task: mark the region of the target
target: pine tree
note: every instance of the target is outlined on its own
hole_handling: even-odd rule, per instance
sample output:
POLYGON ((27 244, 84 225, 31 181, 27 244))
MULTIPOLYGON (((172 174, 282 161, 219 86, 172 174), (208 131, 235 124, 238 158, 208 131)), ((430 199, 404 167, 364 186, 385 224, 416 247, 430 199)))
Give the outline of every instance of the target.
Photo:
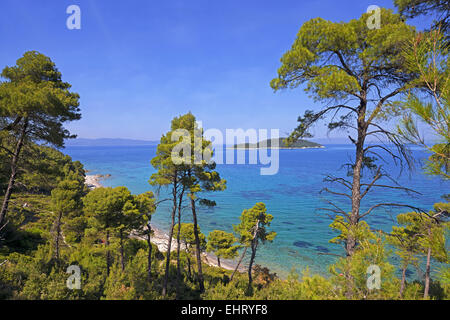
MULTIPOLYGON (((412 191, 397 185, 381 184, 382 178, 389 178, 389 173, 380 165, 386 156, 392 158, 394 162, 408 167, 412 165, 410 153, 400 137, 387 125, 387 121, 400 116, 399 109, 392 99, 408 89, 408 85, 418 76, 405 66, 405 58, 402 53, 408 42, 415 34, 414 28, 403 22, 400 16, 387 9, 380 9, 380 28, 369 28, 367 22, 372 14, 366 13, 359 18, 348 22, 336 23, 319 18, 315 18, 302 25, 292 47, 283 55, 277 77, 271 81, 271 86, 275 91, 288 88, 296 88, 306 83, 305 91, 309 93, 314 100, 323 104, 321 110, 307 110, 303 117, 298 117, 299 125, 290 136, 287 142, 291 143, 302 137, 312 136, 309 129, 320 120, 326 120, 329 114, 328 130, 344 130, 350 132, 349 139, 355 148, 354 158, 344 166, 348 169, 347 177, 328 176, 325 180, 339 186, 338 190, 323 189, 333 196, 341 196, 351 203, 351 213, 335 203, 330 203, 332 207, 324 209, 343 217, 354 229, 363 218, 378 208, 392 206, 409 206, 401 203, 377 203, 364 212, 361 208, 362 201, 373 188, 388 188, 395 190, 412 191), (371 138, 377 141, 388 141, 388 143, 366 143, 371 138)), ((356 251, 357 242, 350 231, 346 244, 346 253, 349 257, 356 251)))
POLYGON ((62 81, 60 73, 53 62, 46 56, 35 51, 25 53, 17 62, 15 66, 4 68, 0 76, 7 80, 0 83, 0 107, 3 125, 0 131, 7 131, 14 141, 13 149, 6 149, 11 159, 9 180, 0 212, 0 227, 4 224, 10 199, 16 180, 21 153, 24 145, 34 141, 44 142, 57 147, 63 146, 65 138, 74 138, 64 126, 66 122, 80 119, 79 95, 70 91, 71 85, 62 81))
MULTIPOLYGON (((215 169, 216 165, 211 159, 213 153, 210 141, 204 139, 202 129, 198 128, 195 117, 190 113, 172 119, 170 131, 162 137, 157 149, 157 156, 152 160, 152 164, 158 171, 151 178, 150 183, 159 186, 170 186, 171 190, 172 212, 168 246, 170 250, 175 222, 175 216, 178 207, 180 224, 181 208, 185 192, 192 211, 196 246, 196 255, 198 271, 198 280, 200 292, 204 292, 204 285, 201 256, 201 246, 197 215, 197 204, 213 206, 215 203, 206 199, 198 197, 199 193, 225 190, 226 183, 215 169)), ((168 258, 166 258, 166 274, 163 287, 163 296, 167 291, 170 252, 168 250, 168 258)))
POLYGON ((139 213, 134 206, 133 201, 133 197, 126 187, 108 188, 97 188, 89 192, 83 201, 85 210, 91 224, 100 232, 105 234, 106 264, 108 276, 109 274, 112 262, 111 259, 111 253, 109 248, 111 239, 115 234, 119 234, 121 262, 122 268, 124 267, 123 243, 126 233, 134 226, 130 224, 131 218, 139 213))
POLYGON ((178 206, 178 201, 182 202, 182 194, 184 194, 184 187, 181 182, 184 173, 183 166, 178 163, 177 155, 173 151, 180 142, 175 133, 178 128, 176 118, 172 120, 171 130, 162 136, 157 147, 157 154, 151 161, 152 166, 158 171, 152 175, 149 181, 150 184, 159 187, 166 187, 170 188, 170 200, 172 201, 171 220, 171 225, 169 230, 169 234, 167 248, 165 268, 165 273, 163 283, 162 294, 164 298, 167 294, 168 286, 171 250, 175 221, 175 217, 178 206))
POLYGON ((188 197, 192 212, 194 228, 194 233, 196 245, 196 254, 198 273, 198 279, 200 292, 204 292, 204 283, 201 256, 201 243, 200 239, 197 212, 197 204, 212 207, 217 204, 213 201, 197 196, 206 192, 214 192, 226 190, 226 180, 222 179, 217 171, 215 171, 216 163, 212 160, 213 152, 211 142, 205 139, 204 140, 203 129, 198 127, 195 117, 190 112, 178 119, 180 127, 188 132, 190 139, 189 149, 193 151, 190 155, 189 161, 184 162, 186 164, 185 170, 186 174, 183 180, 183 184, 188 191, 188 197))
POLYGON ((139 219, 141 225, 137 227, 140 233, 146 236, 147 246, 148 244, 147 263, 148 261, 147 270, 147 277, 150 282, 152 274, 151 272, 152 262, 152 246, 151 239, 152 233, 151 222, 152 216, 155 212, 156 206, 154 195, 152 192, 147 192, 136 196, 134 200, 139 211, 141 215, 141 219, 139 219))
MULTIPOLYGON (((410 264, 416 264, 418 260, 416 256, 418 251, 419 251, 418 236, 412 227, 403 227, 393 226, 388 238, 389 243, 397 249, 396 252, 400 259, 401 273, 402 273, 399 293, 401 299, 406 285, 406 273, 407 269, 410 264)), ((401 223, 402 219, 397 217, 399 223, 401 223)))
POLYGON ((397 220, 407 232, 408 236, 408 241, 414 241, 414 246, 412 249, 414 253, 424 256, 426 261, 425 270, 424 293, 424 298, 428 298, 429 294, 431 278, 431 259, 433 258, 437 261, 448 263, 448 256, 445 244, 445 232, 448 230, 449 224, 448 220, 450 209, 449 203, 438 203, 434 205, 434 209, 429 212, 411 212, 398 215, 397 220))
POLYGON ((248 270, 248 293, 252 292, 252 269, 258 247, 260 243, 263 244, 267 241, 273 241, 276 235, 276 233, 272 231, 268 231, 267 228, 273 219, 272 215, 267 213, 267 210, 265 204, 260 202, 255 204, 252 208, 243 210, 240 219, 240 224, 234 226, 234 229, 241 239, 241 244, 248 244, 251 249, 251 255, 248 270))
MULTIPOLYGON (((181 227, 180 238, 184 246, 184 249, 187 255, 188 271, 188 276, 191 280, 192 276, 191 263, 191 257, 193 253, 193 248, 196 248, 196 239, 194 233, 194 223, 181 223, 183 224, 175 226, 175 232, 179 232, 178 231, 179 226, 181 227)), ((206 238, 199 228, 198 232, 200 243, 201 253, 206 249, 206 238)))
POLYGON ((51 194, 52 196, 52 208, 56 217, 54 225, 55 229, 54 243, 55 247, 55 257, 57 262, 59 263, 60 257, 60 244, 63 219, 72 213, 73 214, 82 210, 82 197, 85 191, 85 186, 83 176, 81 176, 76 172, 73 171, 68 173, 64 179, 58 184, 57 188, 53 189, 51 194))
POLYGON ((217 257, 218 266, 221 267, 220 258, 227 259, 231 259, 235 258, 238 254, 237 250, 240 246, 234 245, 237 241, 233 234, 220 230, 215 230, 210 232, 207 239, 207 244, 206 251, 214 253, 217 257))

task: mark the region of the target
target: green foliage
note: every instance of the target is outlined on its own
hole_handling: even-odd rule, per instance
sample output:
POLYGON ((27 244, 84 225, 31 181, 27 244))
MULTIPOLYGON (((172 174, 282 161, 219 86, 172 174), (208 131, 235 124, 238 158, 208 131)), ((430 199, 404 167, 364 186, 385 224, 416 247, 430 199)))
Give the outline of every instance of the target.
POLYGON ((207 300, 234 300, 243 299, 241 300, 250 299, 245 294, 247 287, 247 282, 244 277, 240 277, 231 283, 227 285, 223 283, 218 283, 210 288, 207 286, 206 292, 202 295, 202 299, 207 300))
POLYGON ((80 119, 79 98, 78 94, 70 92, 71 85, 62 81, 60 73, 53 62, 46 56, 35 51, 28 51, 17 62, 15 66, 4 68, 0 76, 7 80, 0 84, 0 105, 2 116, 12 120, 8 125, 12 132, 16 131, 19 124, 14 122, 21 117, 28 128, 28 139, 35 141, 43 141, 58 146, 62 146, 65 138, 72 137, 63 126, 64 122, 80 119))
POLYGON ((407 18, 413 18, 424 15, 428 16, 432 16, 438 19, 434 21, 432 28, 436 29, 440 29, 446 32, 450 32, 450 7, 446 1, 438 0, 394 0, 394 4, 398 9, 400 13, 407 18))
POLYGON ((58 260, 60 257, 61 242, 66 241, 62 235, 62 226, 65 225, 65 220, 72 221, 70 220, 75 219, 74 223, 69 223, 67 228, 65 230, 72 241, 81 240, 84 230, 86 220, 83 219, 82 210, 82 198, 85 194, 87 190, 85 184, 84 175, 76 171, 68 171, 64 179, 60 181, 57 187, 51 191, 52 205, 52 210, 54 222, 54 234, 55 255, 58 260))
POLYGON ((140 194, 134 197, 134 201, 136 208, 139 212, 140 214, 145 215, 149 217, 155 212, 156 208, 154 194, 151 192, 145 192, 147 193, 140 194))
POLYGON ((399 256, 402 270, 406 270, 410 264, 416 265, 418 261, 416 254, 419 251, 418 236, 413 228, 409 227, 403 227, 393 226, 392 231, 389 235, 387 241, 397 249, 395 253, 399 256))
POLYGON ((87 190, 84 181, 84 177, 76 172, 68 172, 68 173, 64 180, 61 180, 56 188, 52 190, 51 194, 52 200, 52 207, 53 211, 57 212, 72 213, 79 213, 82 209, 82 198, 85 194, 87 190))
POLYGON ((448 228, 448 222, 444 222, 432 217, 437 213, 439 213, 442 207, 448 207, 448 203, 444 204, 439 203, 435 205, 435 210, 427 214, 425 213, 411 212, 398 215, 397 219, 399 223, 404 226, 403 230, 409 234, 408 241, 414 241, 413 253, 426 255, 429 248, 431 248, 432 257, 438 261, 448 263, 448 257, 445 240, 445 233, 448 228))
POLYGON ((210 160, 213 154, 210 141, 204 139, 203 130, 199 128, 195 118, 190 112, 180 117, 176 117, 172 120, 171 129, 169 132, 162 136, 160 143, 157 148, 157 153, 156 157, 152 159, 152 165, 158 170, 151 178, 150 183, 155 185, 167 185, 175 177, 175 173, 180 175, 179 180, 189 189, 191 193, 197 193, 203 191, 219 191, 225 189, 226 181, 221 178, 217 171, 214 171, 216 164, 210 160))
MULTIPOLYGON (((181 223, 181 225, 180 238, 185 247, 185 248, 188 253, 192 253, 192 249, 195 245, 194 224, 192 223, 181 223)), ((202 251, 206 250, 206 239, 205 235, 201 232, 200 227, 198 227, 198 231, 200 243, 200 248, 201 246, 202 251)), ((178 224, 174 226, 174 234, 178 234, 178 228, 178 224)))
POLYGON ((35 51, 28 51, 17 61, 16 65, 11 67, 5 67, 0 75, 5 81, 0 82, 0 114, 1 118, 0 139, 0 144, 2 148, 10 157, 9 181, 5 193, 0 213, 0 225, 4 225, 10 199, 12 194, 22 154, 22 149, 31 143, 49 144, 58 147, 62 147, 65 139, 74 137, 64 126, 66 122, 81 119, 79 104, 79 95, 70 91, 71 85, 62 81, 60 73, 53 62, 48 57, 35 51), (7 140, 7 147, 2 141, 7 140))
POLYGON ((335 293, 336 290, 331 282, 322 276, 316 275, 309 275, 309 273, 305 271, 300 281, 296 278, 291 278, 287 280, 277 280, 264 289, 257 293, 259 299, 276 300, 317 300, 342 299, 339 295, 335 293))
POLYGON ((251 248, 251 255, 248 267, 248 286, 246 294, 252 295, 253 291, 253 280, 252 276, 253 270, 253 264, 255 260, 257 249, 260 243, 264 244, 267 241, 273 241, 276 236, 275 232, 266 230, 271 225, 270 224, 273 219, 272 215, 267 213, 266 205, 260 202, 255 204, 252 208, 243 210, 240 217, 240 223, 233 226, 234 231, 238 234, 240 242, 242 246, 251 248))
POLYGON ((413 72, 420 76, 410 84, 411 89, 400 103, 404 110, 404 114, 401 122, 398 126, 398 132, 407 142, 422 146, 431 153, 427 163, 426 169, 429 174, 441 176, 445 179, 449 179, 450 159, 450 62, 448 58, 450 47, 439 29, 425 33, 421 33, 409 41, 410 46, 404 51, 405 65, 413 72), (424 138, 421 134, 418 125, 418 120, 432 129, 437 142, 433 144, 426 143, 424 138))
MULTIPOLYGON (((152 300, 156 299, 160 299, 160 290, 158 277, 151 282, 148 281, 147 276, 147 248, 142 248, 133 254, 124 272, 117 264, 112 270, 105 283, 104 299, 111 300, 137 300, 148 299, 152 300)), ((153 251, 153 258, 156 260, 158 249, 155 247, 153 251)), ((154 273, 156 274, 160 273, 155 264, 153 265, 154 273)))
MULTIPOLYGON (((285 142, 292 143, 303 137, 311 137, 310 128, 318 121, 322 119, 331 111, 335 118, 340 111, 345 112, 340 117, 340 121, 331 121, 328 126, 330 130, 356 128, 352 121, 366 119, 370 122, 376 119, 382 119, 386 113, 391 113, 392 103, 388 103, 389 94, 384 98, 371 91, 370 87, 376 88, 381 96, 383 88, 390 84, 404 83, 415 77, 406 66, 402 52, 404 45, 414 34, 413 28, 405 24, 399 16, 386 9, 381 9, 381 24, 380 28, 369 29, 366 24, 370 14, 366 13, 359 18, 346 23, 335 23, 318 17, 307 22, 301 27, 291 48, 281 58, 281 66, 278 70, 278 77, 271 81, 271 87, 276 91, 288 88, 292 89, 306 83, 305 89, 315 101, 336 104, 320 111, 306 110, 304 116, 298 118, 299 125, 291 134, 285 142), (358 108, 346 104, 349 98, 356 98, 356 102, 362 102, 358 108), (365 99, 370 98, 382 102, 372 109, 365 99)), ((399 85, 398 91, 406 90, 399 85)))
MULTIPOLYGON (((24 146, 17 178, 19 190, 30 192, 12 195, 7 227, 3 230, 0 251, 0 299, 159 299, 163 298, 202 299, 398 299, 400 282, 394 275, 394 268, 389 261, 389 251, 382 236, 373 232, 365 221, 350 224, 345 214, 336 216, 330 227, 340 234, 329 242, 343 244, 351 237, 359 244, 352 256, 340 259, 330 269, 331 278, 304 273, 301 278, 293 274, 286 280, 280 279, 266 268, 256 265, 252 268, 258 245, 275 239, 276 233, 268 229, 274 217, 268 213, 264 202, 242 211, 239 224, 233 227, 238 239, 233 234, 217 230, 209 234, 208 243, 196 223, 174 225, 173 232, 179 233, 185 249, 180 258, 181 277, 177 277, 177 269, 169 253, 162 254, 150 241, 150 222, 157 206, 152 192, 133 196, 126 187, 95 189, 89 192, 84 185, 84 171, 82 165, 50 147, 37 145, 32 141, 40 141, 59 146, 70 135, 62 123, 79 118, 78 95, 70 92, 70 85, 62 82, 60 73, 48 58, 35 52, 29 52, 13 67, 4 69, 2 75, 7 81, 0 83, 0 145, 0 190, 4 190, 14 157, 7 150, 18 146, 20 133, 31 131, 23 140, 24 146), (199 251, 208 250, 223 258, 234 258, 237 254, 236 241, 252 250, 248 283, 245 274, 238 273, 230 282, 231 271, 202 264, 192 264, 194 246, 198 243, 199 251), (367 268, 370 264, 380 266, 382 283, 381 290, 368 290, 367 285, 367 268), (67 268, 70 264, 81 268, 81 290, 71 290, 66 286, 67 268), (55 220, 61 229, 57 239, 63 243, 58 259, 54 258, 55 220), (165 275, 169 282, 167 295, 159 294, 165 283, 165 275), (202 293, 196 287, 204 277, 206 291, 202 293), (148 242, 135 238, 145 235, 148 242), (165 256, 168 267, 165 271, 163 261, 165 256), (105 271, 105 252, 108 267, 105 271)), ((278 78, 271 82, 275 90, 307 84, 306 89, 318 102, 356 97, 364 87, 362 79, 371 78, 371 86, 383 89, 410 80, 411 66, 402 51, 403 42, 415 32, 390 11, 382 10, 382 29, 366 29, 367 14, 347 23, 334 23, 318 18, 307 22, 301 29, 292 49, 283 56, 278 78)), ((149 179, 152 185, 173 187, 174 212, 183 204, 183 195, 186 190, 196 222, 195 204, 214 205, 214 201, 203 198, 204 192, 225 190, 226 183, 215 169, 216 164, 198 156, 212 155, 211 143, 206 141, 192 113, 173 118, 170 131, 162 137, 152 164, 158 171, 149 179)), ((430 295, 437 299, 449 299, 449 283, 448 254, 445 246, 449 203, 439 203, 428 213, 407 213, 398 216, 399 226, 394 226, 388 240, 395 248, 403 266, 414 264, 430 250, 433 259, 444 265, 430 287, 430 295)), ((327 113, 310 111, 299 119, 299 127, 290 138, 296 140, 309 134, 309 128, 327 113)), ((406 283, 402 298, 419 299, 425 287, 420 282, 406 283)), ((328 124, 329 129, 345 128, 353 120, 366 118, 365 110, 357 118, 345 115, 328 124)), ((369 119, 384 120, 398 107, 391 104, 384 109, 373 108, 369 119)), ((417 107, 408 106, 420 116, 434 118, 435 110, 420 106, 421 101, 416 101, 417 107)), ((375 158, 362 155, 363 166, 376 170, 375 158)), ((423 63, 429 62, 425 46, 423 63)), ((446 74, 435 73, 441 80, 446 74)), ((433 149, 437 153, 443 149, 433 149)))
MULTIPOLYGON (((367 127, 371 122, 384 116, 391 108, 392 104, 388 103, 389 98, 404 90, 403 85, 415 76, 406 66, 402 52, 405 42, 415 34, 413 28, 405 24, 399 16, 386 9, 381 9, 380 28, 367 28, 367 21, 371 14, 365 13, 359 18, 346 23, 336 23, 319 18, 312 19, 302 25, 291 48, 281 57, 281 66, 278 70, 278 77, 271 81, 271 87, 276 91, 288 88, 295 88, 306 83, 305 91, 309 93, 314 100, 335 105, 316 112, 307 109, 304 116, 298 118, 299 124, 286 141, 292 143, 303 137, 311 137, 310 127, 331 111, 335 118, 341 111, 340 121, 330 121, 329 130, 355 128, 355 122, 360 126, 364 123, 367 127), (383 89, 395 83, 397 89, 382 97, 383 89), (353 106, 347 103, 350 98, 354 99, 359 106, 353 106), (376 101, 373 108, 367 99, 376 101)), ((392 136, 385 137, 390 140, 392 136)))
MULTIPOLYGON (((10 169, 10 162, 9 155, 6 151, 1 148, 0 149, 0 195, 3 195, 7 185, 8 181, 8 176, 10 169)), ((3 147, 5 143, 3 136, 2 138, 3 132, 0 131, 0 146, 3 147)))
POLYGON ((311 137, 311 127, 323 119, 330 131, 339 130, 346 132, 355 149, 354 158, 342 166, 347 168, 347 175, 352 177, 352 181, 339 177, 329 176, 326 181, 345 188, 335 191, 324 187, 323 191, 334 196, 338 195, 350 202, 351 212, 344 212, 336 202, 327 201, 332 207, 322 209, 340 215, 331 226, 342 233, 333 242, 344 243, 347 256, 353 254, 368 225, 360 220, 379 205, 372 206, 367 212, 361 212, 363 198, 374 186, 381 185, 386 188, 403 189, 396 186, 375 183, 380 179, 390 175, 379 165, 380 160, 387 161, 380 154, 385 153, 397 164, 412 167, 412 157, 406 145, 390 127, 387 123, 400 116, 401 108, 391 99, 408 89, 408 85, 419 76, 407 66, 403 53, 408 42, 415 34, 415 29, 405 23, 400 16, 387 9, 380 8, 380 25, 375 28, 368 27, 367 23, 373 13, 363 13, 359 19, 336 23, 319 18, 311 19, 302 25, 292 46, 282 57, 277 77, 270 82, 274 91, 302 86, 314 101, 321 103, 323 107, 319 110, 306 110, 303 116, 298 118, 298 126, 285 141, 290 145, 303 137, 311 137), (368 144, 367 140, 371 139, 388 142, 368 144))
MULTIPOLYGON (((78 161, 72 161, 71 157, 51 147, 30 143, 24 147, 22 155, 21 168, 16 177, 16 190, 20 192, 43 193, 50 194, 51 190, 55 188, 68 172, 73 171, 78 173, 78 179, 84 179, 84 172, 83 165, 78 161)), ((10 172, 11 155, 4 150, 0 149, 0 160, 2 160, 0 164, 0 194, 4 195, 10 172)), ((12 144, 11 138, 0 140, 0 146, 10 149, 12 144)))
POLYGON ((342 297, 337 294, 332 282, 323 277, 318 275, 310 275, 306 271, 300 280, 297 275, 293 275, 286 280, 275 279, 265 286, 258 289, 258 276, 255 280, 255 288, 253 296, 246 296, 247 284, 245 277, 239 274, 232 283, 226 284, 220 283, 213 287, 208 289, 203 298, 210 300, 243 300, 247 299, 264 300, 313 300, 342 299, 342 297))
POLYGON ((14 298, 15 299, 28 299, 35 300, 39 299, 56 300, 76 299, 80 298, 77 292, 68 289, 66 285, 67 274, 65 272, 65 268, 55 266, 51 257, 51 248, 47 245, 41 245, 38 249, 32 256, 27 256, 16 253, 10 255, 5 265, 1 267, 2 269, 0 282, 6 284, 2 293, 4 299, 14 298))
POLYGON ((126 187, 118 187, 114 188, 98 188, 93 190, 87 194, 83 201, 89 225, 91 228, 89 232, 95 238, 96 234, 105 235, 106 263, 108 271, 111 264, 109 247, 111 238, 113 248, 118 247, 120 251, 120 258, 123 270, 125 267, 125 255, 124 248, 128 240, 128 236, 134 230, 146 234, 145 227, 146 227, 151 215, 155 211, 153 194, 149 193, 133 196, 126 187))
POLYGON ((381 9, 381 29, 368 29, 366 23, 369 14, 363 14, 360 19, 351 21, 347 23, 335 23, 319 18, 313 19, 307 22, 302 26, 292 47, 281 59, 282 65, 278 70, 278 77, 271 81, 271 85, 274 90, 286 88, 295 88, 306 81, 306 91, 311 93, 316 100, 343 99, 360 91, 361 87, 358 77, 364 73, 369 74, 383 74, 387 81, 391 77, 391 81, 405 71, 403 63, 399 55, 400 43, 414 35, 412 29, 403 22, 400 17, 385 9, 381 9), (347 69, 334 65, 333 61, 341 59, 348 62, 347 69), (395 68, 388 72, 388 67, 395 68))
POLYGON ((370 230, 370 228, 366 221, 360 221, 358 224, 354 225, 349 224, 343 216, 337 215, 334 220, 330 225, 332 229, 339 233, 337 236, 329 240, 330 243, 339 244, 343 244, 348 239, 350 234, 358 242, 372 239, 372 240, 376 238, 374 234, 370 230))
POLYGON ((73 179, 84 182, 85 175, 83 165, 78 161, 72 161, 71 157, 53 148, 45 146, 40 146, 35 144, 31 144, 24 149, 22 171, 18 177, 18 187, 24 191, 36 193, 39 192, 49 193, 57 186, 60 181, 66 177, 69 173, 74 172, 73 179))
MULTIPOLYGON (((214 206, 216 202, 203 198, 199 198, 198 194, 202 192, 220 191, 226 189, 226 181, 222 179, 217 171, 215 171, 216 163, 210 160, 213 154, 211 142, 203 138, 203 129, 199 128, 194 116, 189 111, 189 113, 173 119, 171 123, 171 130, 163 135, 157 148, 157 154, 151 161, 152 166, 158 171, 151 176, 149 182, 151 185, 162 186, 170 186, 172 204, 171 231, 174 227, 175 215, 177 208, 180 212, 185 192, 189 200, 194 222, 194 235, 196 239, 198 272, 200 291, 204 290, 203 277, 201 267, 201 258, 199 254, 201 247, 198 231, 196 207, 197 202, 201 205, 214 206)), ((170 251, 166 263, 166 275, 169 272, 170 251)), ((167 275, 166 277, 163 292, 165 294, 167 290, 167 275)), ((172 233, 169 233, 169 241, 171 241, 172 233)))
POLYGON ((237 250, 240 246, 232 245, 237 241, 233 234, 220 230, 215 230, 209 233, 207 242, 206 251, 214 253, 218 258, 231 259, 235 258, 238 254, 237 250))
POLYGON ((133 201, 135 210, 132 215, 129 215, 129 225, 133 230, 136 233, 144 236, 149 234, 150 230, 150 224, 152 216, 156 210, 155 198, 153 192, 145 192, 147 193, 140 194, 134 197, 133 201))
POLYGON ((440 269, 438 275, 439 280, 442 285, 443 291, 443 297, 441 298, 448 300, 450 299, 450 268, 449 266, 445 266, 440 269))
POLYGON ((133 197, 126 187, 118 187, 116 188, 97 188, 88 193, 84 200, 85 211, 93 225, 99 229, 104 231, 118 229, 126 220, 128 213, 134 214, 135 213, 133 205, 131 202, 133 197))
POLYGON ((30 254, 30 252, 36 250, 38 245, 50 240, 50 231, 53 221, 53 216, 51 212, 51 200, 49 196, 45 195, 38 195, 18 193, 12 197, 10 211, 9 222, 0 232, 1 237, 0 244, 0 260, 3 254, 6 256, 13 252, 17 252, 25 254, 30 254))
POLYGON ((398 281, 394 276, 394 267, 388 262, 389 252, 386 248, 381 236, 378 234, 374 240, 362 240, 358 248, 352 256, 339 259, 336 264, 330 266, 330 272, 332 276, 332 281, 341 291, 341 295, 351 299, 394 299, 398 298, 398 281), (370 265, 375 265, 379 267, 381 272, 381 288, 370 290, 367 285, 368 276, 367 271, 370 265))
MULTIPOLYGON (((80 242, 76 242, 62 251, 59 267, 55 262, 49 242, 25 253, 8 253, 1 258, 0 275, 0 298, 5 299, 163 299, 160 293, 163 280, 162 256, 156 246, 152 245, 153 275, 150 282, 147 277, 147 256, 148 248, 146 242, 135 239, 128 239, 124 247, 127 263, 124 271, 115 258, 108 276, 105 269, 104 246, 98 243, 98 231, 88 227, 80 242), (69 275, 65 272, 69 265, 78 265, 81 269, 81 290, 69 290, 66 286, 66 281, 69 275)), ((256 299, 260 300, 307 299, 399 299, 400 280, 395 277, 394 268, 389 261, 389 251, 380 235, 373 233, 367 228, 362 228, 359 239, 360 245, 353 256, 340 259, 335 265, 330 267, 331 278, 311 274, 307 271, 300 277, 293 274, 285 280, 277 278, 265 268, 255 266, 254 271, 253 294, 248 296, 248 283, 245 275, 238 273, 231 283, 229 280, 230 271, 204 265, 205 292, 200 296, 196 286, 194 269, 190 278, 187 274, 186 258, 192 258, 190 250, 182 259, 183 280, 179 290, 179 296, 188 299, 256 299), (366 283, 368 278, 367 267, 372 264, 379 265, 381 272, 381 290, 369 290, 366 283), (351 296, 347 295, 350 288, 351 296)), ((399 215, 400 227, 396 227, 394 233, 402 237, 407 232, 419 232, 428 225, 417 213, 399 215)), ((444 266, 431 284, 430 295, 436 299, 449 299, 448 267, 444 266)), ((407 282, 403 294, 403 299, 420 299, 423 294, 423 285, 419 282, 407 282)), ((193 224, 183 223, 181 227, 181 238, 188 248, 194 245, 193 224)), ((418 240, 413 247, 419 249, 415 254, 422 255, 429 242, 441 243, 442 234, 436 230, 431 240, 418 240)), ((250 216, 260 216, 264 209, 263 205, 259 205, 247 210, 245 216, 250 227, 255 220, 250 216)), ((45 217, 37 215, 35 220, 29 220, 23 224, 27 230, 34 226, 41 226, 45 217)), ((428 214, 434 214, 447 209, 449 203, 440 203, 428 214)), ((171 286, 175 283, 176 275, 175 265, 171 265, 169 277, 171 286)), ((23 198, 33 205, 41 205, 45 202, 37 198, 23 198)), ((205 237, 200 233, 203 247, 205 246, 205 237)), ((170 290, 167 299, 175 298, 170 290)), ((244 239, 248 238, 248 233, 243 231, 244 239)), ((443 248, 434 243, 433 248, 443 248)), ((393 241, 389 235, 388 239, 391 245, 393 241)), ((41 230, 42 235, 49 231, 41 230)), ((49 200, 47 206, 53 206, 49 200)), ((111 247, 116 246, 112 240, 111 247)), ((41 194, 41 198, 49 197, 41 194)), ((267 217, 266 222, 272 219, 267 217)))
POLYGON ((136 293, 136 291, 132 284, 128 280, 126 275, 121 271, 119 267, 114 267, 107 280, 105 287, 105 298, 108 300, 135 300, 139 298, 136 293))
POLYGON ((239 238, 239 242, 244 246, 249 246, 251 242, 255 239, 263 243, 266 241, 273 241, 276 235, 275 232, 266 230, 266 227, 269 227, 272 220, 273 220, 273 216, 267 213, 266 207, 264 203, 256 203, 252 208, 243 210, 240 217, 240 223, 233 226, 234 231, 238 234, 239 238))

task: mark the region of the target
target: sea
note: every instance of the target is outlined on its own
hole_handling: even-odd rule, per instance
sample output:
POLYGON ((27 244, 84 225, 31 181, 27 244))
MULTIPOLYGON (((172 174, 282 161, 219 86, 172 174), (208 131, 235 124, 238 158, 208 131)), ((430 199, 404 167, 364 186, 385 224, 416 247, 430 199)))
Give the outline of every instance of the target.
MULTIPOLYGON (((330 243, 329 240, 337 235, 330 227, 332 211, 322 209, 333 208, 330 202, 347 212, 350 211, 350 201, 345 197, 325 192, 324 187, 336 192, 347 191, 339 184, 326 182, 327 177, 339 177, 349 180, 346 164, 350 162, 354 156, 354 145, 333 145, 315 149, 279 149, 279 169, 276 175, 261 175, 261 168, 268 166, 261 163, 253 164, 248 161, 244 164, 218 164, 216 169, 227 182, 227 187, 225 191, 200 195, 217 203, 214 208, 200 208, 198 216, 201 231, 206 234, 214 230, 233 231, 233 225, 239 223, 239 218, 243 210, 250 208, 258 202, 266 203, 267 211, 274 217, 269 229, 275 231, 277 235, 273 242, 264 243, 257 250, 256 263, 268 268, 284 279, 292 272, 300 274, 307 269, 312 273, 327 274, 328 266, 334 263, 344 252, 342 245, 330 243)), ((90 174, 112 175, 100 182, 108 187, 126 186, 134 194, 157 190, 147 182, 155 170, 149 162, 156 154, 156 146, 144 146, 68 146, 63 151, 74 159, 81 161, 90 174)), ((422 167, 428 155, 419 147, 411 147, 412 155, 415 160, 415 169, 409 170, 391 160, 384 154, 385 161, 379 160, 384 172, 390 173, 390 178, 384 178, 376 183, 382 185, 389 184, 408 188, 415 191, 394 190, 376 186, 363 200, 362 209, 367 209, 378 203, 398 203, 431 210, 434 203, 443 201, 442 195, 450 193, 450 183, 423 173, 422 167)), ((396 223, 396 215, 410 210, 403 207, 379 207, 371 212, 366 219, 372 229, 389 232, 396 223)), ((170 224, 170 203, 162 202, 153 216, 152 223, 161 230, 168 231, 170 224)), ((183 221, 191 222, 191 213, 187 208, 183 213, 183 221)), ((166 198, 166 190, 161 190, 158 196, 162 199, 166 198)), ((363 177, 368 179, 370 175, 367 171, 363 177)))

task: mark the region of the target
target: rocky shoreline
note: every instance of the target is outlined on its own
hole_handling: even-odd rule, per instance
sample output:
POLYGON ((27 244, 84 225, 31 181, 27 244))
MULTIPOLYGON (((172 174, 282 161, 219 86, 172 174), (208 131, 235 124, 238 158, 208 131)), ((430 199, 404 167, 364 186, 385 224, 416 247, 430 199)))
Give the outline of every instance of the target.
POLYGON ((86 175, 85 178, 85 183, 89 189, 101 188, 103 186, 100 181, 102 179, 110 177, 112 175, 106 175, 97 174, 93 175, 86 175))

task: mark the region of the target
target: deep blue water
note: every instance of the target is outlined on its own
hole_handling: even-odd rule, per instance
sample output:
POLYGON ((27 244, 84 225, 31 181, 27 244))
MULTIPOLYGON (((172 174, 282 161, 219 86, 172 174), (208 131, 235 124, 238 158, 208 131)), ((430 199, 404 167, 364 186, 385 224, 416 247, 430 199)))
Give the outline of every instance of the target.
MULTIPOLYGON (((278 174, 270 176, 260 176, 260 165, 218 165, 217 169, 223 178, 227 180, 227 191, 211 194, 207 197, 217 202, 216 208, 200 210, 199 223, 202 231, 206 234, 216 228, 232 232, 232 224, 237 224, 242 210, 251 207, 257 202, 264 202, 274 218, 271 228, 278 233, 273 243, 267 243, 258 250, 256 263, 266 266, 284 277, 293 269, 300 272, 307 267, 313 272, 325 272, 328 266, 334 262, 337 257, 330 255, 321 255, 320 252, 342 254, 344 249, 327 241, 335 236, 329 226, 331 219, 317 209, 328 206, 322 199, 326 198, 337 202, 345 210, 349 210, 350 204, 348 200, 344 200, 319 193, 325 185, 323 180, 326 173, 346 177, 346 171, 340 167, 351 158, 354 152, 352 145, 327 145, 324 149, 280 150, 280 169, 278 174)), ((67 147, 64 151, 74 159, 81 161, 92 174, 111 174, 111 177, 102 181, 105 186, 126 186, 135 194, 153 190, 147 181, 154 170, 149 163, 156 153, 156 146, 134 146, 132 147, 67 147)), ((420 195, 408 194, 377 187, 374 192, 368 195, 363 203, 363 209, 380 202, 397 202, 416 206, 429 210, 435 202, 442 201, 441 194, 450 193, 449 183, 423 174, 420 165, 411 173, 407 171, 400 172, 391 162, 383 165, 390 172, 397 183, 416 190, 420 195)), ((385 209, 381 208, 368 215, 367 220, 372 228, 389 231, 397 213, 406 212, 404 208, 385 209)), ((157 227, 167 231, 169 224, 169 205, 161 204, 152 220, 157 227)), ((426 154, 418 149, 413 149, 413 155, 418 160, 426 158, 426 154)), ((185 214, 187 222, 190 217, 188 210, 185 214)))

